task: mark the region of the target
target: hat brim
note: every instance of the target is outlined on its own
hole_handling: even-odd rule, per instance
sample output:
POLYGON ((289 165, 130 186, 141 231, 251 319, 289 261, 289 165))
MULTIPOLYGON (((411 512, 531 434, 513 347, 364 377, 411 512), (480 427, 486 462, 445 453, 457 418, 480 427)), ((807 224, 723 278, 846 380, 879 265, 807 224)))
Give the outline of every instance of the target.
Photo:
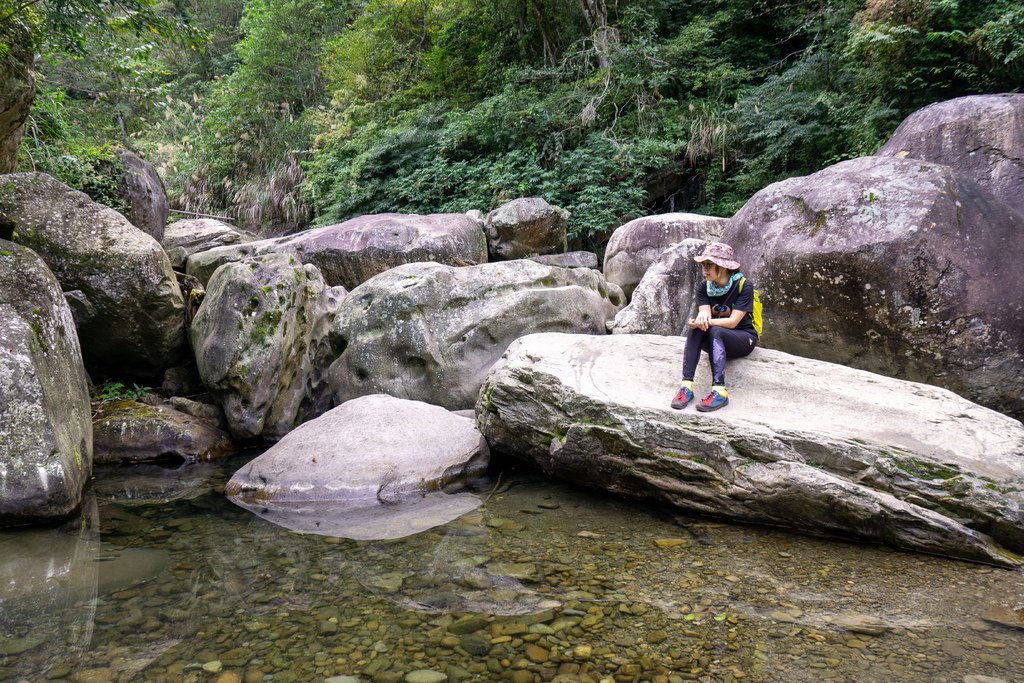
POLYGON ((697 263, 709 261, 729 270, 737 270, 741 267, 738 261, 719 258, 717 257, 701 255, 693 258, 697 263))

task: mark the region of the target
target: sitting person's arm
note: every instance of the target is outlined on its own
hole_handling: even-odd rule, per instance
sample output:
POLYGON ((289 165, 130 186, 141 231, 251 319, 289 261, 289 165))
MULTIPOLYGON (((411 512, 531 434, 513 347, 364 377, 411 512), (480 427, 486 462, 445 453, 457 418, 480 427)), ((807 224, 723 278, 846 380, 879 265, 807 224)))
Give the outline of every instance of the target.
POLYGON ((746 311, 735 309, 733 309, 729 317, 725 318, 719 318, 711 319, 709 325, 718 326, 733 329, 742 321, 744 315, 746 315, 746 311))

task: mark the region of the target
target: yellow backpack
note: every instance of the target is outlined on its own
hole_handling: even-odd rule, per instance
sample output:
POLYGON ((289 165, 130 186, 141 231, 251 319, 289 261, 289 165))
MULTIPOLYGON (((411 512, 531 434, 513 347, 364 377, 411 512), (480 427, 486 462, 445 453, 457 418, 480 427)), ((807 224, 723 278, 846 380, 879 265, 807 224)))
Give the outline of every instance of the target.
MULTIPOLYGON (((762 305, 759 294, 759 290, 755 288, 753 294, 753 311, 751 312, 752 324, 759 338, 762 334, 763 323, 762 312, 762 305)), ((746 279, 744 276, 739 282, 739 287, 738 292, 741 293, 746 279)))

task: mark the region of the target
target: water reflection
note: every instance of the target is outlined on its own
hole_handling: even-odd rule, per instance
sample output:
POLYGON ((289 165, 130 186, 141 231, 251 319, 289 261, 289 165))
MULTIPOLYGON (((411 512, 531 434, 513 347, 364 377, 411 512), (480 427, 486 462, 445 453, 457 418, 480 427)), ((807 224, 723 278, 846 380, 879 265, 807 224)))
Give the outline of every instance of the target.
POLYGON ((82 518, 66 527, 0 534, 0 571, 5 591, 0 598, 0 680, 206 681, 218 679, 285 683, 345 676, 396 682, 415 669, 437 670, 452 680, 635 681, 963 681, 965 676, 989 676, 1010 682, 1024 667, 1024 632, 984 620, 991 607, 1024 603, 1023 574, 875 548, 807 539, 760 529, 685 518, 671 522, 643 508, 553 483, 504 476, 513 486, 449 522, 397 540, 359 540, 291 531, 233 505, 217 492, 239 462, 220 468, 171 471, 148 467, 98 471, 95 492, 82 518))
POLYGON ((384 503, 363 500, 353 501, 262 502, 248 497, 230 497, 232 502, 270 522, 296 532, 360 540, 381 540, 396 539, 416 534, 446 524, 479 507, 482 501, 471 493, 430 493, 422 496, 414 496, 384 503))
POLYGON ((95 495, 89 495, 84 500, 80 517, 63 525, 41 529, 20 529, 0 534, 0 622, 3 637, 0 641, 0 654, 14 656, 31 651, 44 645, 72 653, 84 652, 91 643, 95 602, 97 596, 100 552, 99 511, 95 495), (47 629, 39 628, 44 619, 47 629))

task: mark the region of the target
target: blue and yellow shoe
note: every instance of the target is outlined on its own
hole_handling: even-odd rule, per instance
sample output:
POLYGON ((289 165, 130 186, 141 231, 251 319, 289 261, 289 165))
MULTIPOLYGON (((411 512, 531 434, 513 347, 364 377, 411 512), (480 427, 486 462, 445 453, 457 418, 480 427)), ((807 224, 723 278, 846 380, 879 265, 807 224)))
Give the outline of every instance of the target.
POLYGON ((673 399, 670 406, 675 409, 683 409, 694 399, 694 395, 691 389, 686 386, 682 386, 673 399))
POLYGON ((728 391, 723 387, 713 388, 710 394, 700 401, 696 406, 697 411, 708 412, 714 411, 726 406, 728 403, 728 391))

